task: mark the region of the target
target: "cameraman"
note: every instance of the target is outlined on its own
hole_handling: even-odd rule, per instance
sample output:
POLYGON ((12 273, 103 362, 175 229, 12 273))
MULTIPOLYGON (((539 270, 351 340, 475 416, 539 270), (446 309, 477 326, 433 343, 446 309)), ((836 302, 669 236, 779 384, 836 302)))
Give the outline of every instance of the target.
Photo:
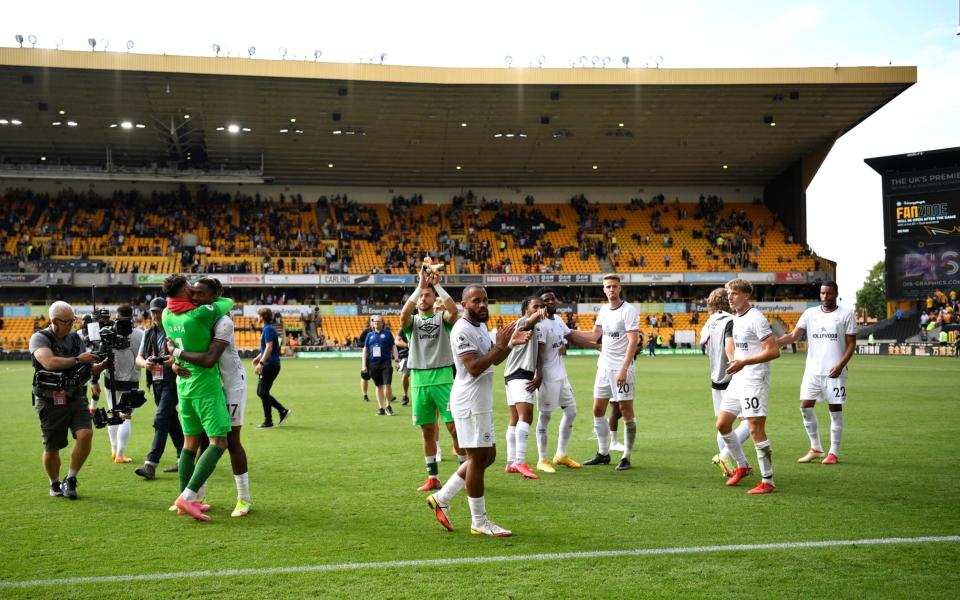
POLYGON ((85 351, 83 341, 72 329, 76 319, 72 307, 66 302, 56 301, 49 308, 50 326, 33 334, 29 343, 35 374, 33 389, 33 400, 39 417, 44 447, 42 462, 50 480, 50 496, 65 496, 73 500, 77 499, 77 474, 90 453, 92 438, 92 419, 85 406, 86 381, 90 373, 96 375, 106 367, 106 361, 98 363, 96 355, 85 351), (59 451, 68 445, 67 430, 71 430, 76 442, 72 454, 67 476, 61 485, 60 476, 61 461, 59 451), (64 377, 59 390, 37 384, 42 371, 64 377))
MULTIPOLYGON (((152 388, 157 409, 155 415, 153 425, 155 433, 150 451, 143 466, 136 469, 136 474, 149 480, 155 479, 157 466, 162 456, 169 436, 176 450, 178 459, 183 447, 184 436, 177 412, 178 398, 176 388, 176 375, 171 367, 162 365, 162 359, 168 355, 167 338, 161 323, 162 313, 166 306, 165 298, 153 298, 150 305, 152 324, 143 336, 136 360, 137 365, 146 370, 147 385, 152 388)), ((164 472, 177 472, 178 468, 176 462, 172 467, 168 467, 164 472)))
MULTIPOLYGON (((129 305, 119 306, 113 326, 118 336, 126 341, 117 345, 113 350, 113 360, 112 369, 108 369, 105 376, 106 396, 109 409, 114 409, 113 403, 119 400, 122 393, 137 390, 139 386, 141 368, 136 361, 138 350, 142 342, 144 331, 133 327, 133 311, 129 305)), ((121 425, 107 425, 114 464, 123 464, 133 462, 125 453, 131 433, 131 414, 125 414, 121 425)), ((93 384, 93 394, 96 398, 101 395, 99 380, 95 378, 93 384)), ((95 409, 95 399, 90 407, 95 409)))

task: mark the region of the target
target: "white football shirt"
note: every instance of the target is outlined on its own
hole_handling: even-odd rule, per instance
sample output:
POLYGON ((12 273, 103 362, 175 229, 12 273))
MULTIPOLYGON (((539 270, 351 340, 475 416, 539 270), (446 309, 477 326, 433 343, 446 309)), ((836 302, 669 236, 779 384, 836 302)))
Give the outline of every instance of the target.
POLYGON ((235 327, 231 318, 225 315, 218 320, 213 331, 213 338, 227 343, 227 347, 221 356, 218 363, 224 389, 232 390, 245 387, 245 378, 243 366, 236 346, 235 335, 235 327))
POLYGON ((452 387, 449 404, 452 415, 456 418, 466 418, 475 413, 489 413, 493 411, 493 377, 494 369, 492 365, 476 378, 470 374, 461 360, 461 355, 472 352, 479 356, 484 356, 489 353, 493 345, 485 323, 473 324, 465 317, 457 320, 451 331, 450 338, 451 349, 454 355, 456 374, 452 387))
POLYGON ((565 345, 565 339, 570 331, 569 327, 559 318, 555 316, 554 318, 547 318, 541 321, 545 348, 543 360, 543 381, 560 381, 567 378, 564 360, 560 353, 561 348, 565 345))
MULTIPOLYGON (((747 358, 760 353, 763 349, 762 341, 774 334, 766 318, 759 310, 752 306, 742 315, 734 315, 733 333, 735 348, 734 359, 738 360, 747 358)), ((768 378, 770 370, 769 361, 759 364, 747 365, 739 372, 734 375, 739 381, 760 382, 768 378)))
POLYGON ((609 303, 602 306, 596 318, 595 327, 602 327, 602 348, 597 364, 601 369, 617 371, 622 368, 629 343, 626 333, 639 331, 639 313, 630 303, 623 301, 617 309, 612 309, 609 303))
POLYGON ((801 316, 796 326, 805 329, 808 341, 808 349, 806 363, 806 372, 810 375, 828 375, 831 369, 841 361, 846 348, 846 335, 856 335, 856 325, 853 311, 841 306, 830 312, 825 312, 820 305, 807 309, 801 316))

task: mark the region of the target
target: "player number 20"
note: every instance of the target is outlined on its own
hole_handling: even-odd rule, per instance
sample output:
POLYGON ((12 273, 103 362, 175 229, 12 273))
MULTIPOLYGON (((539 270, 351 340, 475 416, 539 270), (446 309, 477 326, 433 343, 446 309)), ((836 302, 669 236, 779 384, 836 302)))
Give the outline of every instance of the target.
POLYGON ((627 394, 629 393, 630 389, 630 385, 629 383, 625 383, 617 386, 618 390, 618 393, 622 395, 627 394))
POLYGON ((759 407, 759 397, 744 397, 744 410, 757 410, 759 407))

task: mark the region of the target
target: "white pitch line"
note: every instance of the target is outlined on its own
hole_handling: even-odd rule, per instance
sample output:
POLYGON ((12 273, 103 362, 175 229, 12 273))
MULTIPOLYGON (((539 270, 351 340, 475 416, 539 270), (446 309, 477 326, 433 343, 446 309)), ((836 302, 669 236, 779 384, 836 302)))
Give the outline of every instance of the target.
POLYGON ((711 546, 677 547, 516 555, 408 560, 396 561, 295 566, 174 572, 131 575, 101 576, 15 581, 0 581, 0 589, 85 584, 153 581, 231 576, 289 574, 319 572, 387 569, 411 567, 464 565, 504 562, 546 561, 571 559, 646 556, 682 555, 689 554, 767 550, 795 549, 902 544, 918 544, 960 542, 960 536, 926 536, 906 538, 885 538, 850 540, 839 540, 711 546))

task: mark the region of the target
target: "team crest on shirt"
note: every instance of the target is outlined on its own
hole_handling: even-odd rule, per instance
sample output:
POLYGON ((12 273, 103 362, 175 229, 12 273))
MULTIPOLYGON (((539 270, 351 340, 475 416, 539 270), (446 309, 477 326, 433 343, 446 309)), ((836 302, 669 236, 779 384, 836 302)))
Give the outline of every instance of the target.
POLYGON ((491 439, 491 435, 488 431, 483 434, 483 438, 484 442, 489 442, 491 439))

